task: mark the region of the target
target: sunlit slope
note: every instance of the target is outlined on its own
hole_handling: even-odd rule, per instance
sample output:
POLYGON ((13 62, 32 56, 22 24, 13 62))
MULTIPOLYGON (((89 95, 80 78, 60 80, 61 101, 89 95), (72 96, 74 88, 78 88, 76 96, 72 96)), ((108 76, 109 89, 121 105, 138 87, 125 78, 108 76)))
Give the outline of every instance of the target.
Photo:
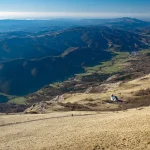
POLYGON ((150 88, 150 74, 145 76, 138 78, 134 80, 126 82, 122 82, 103 84, 98 87, 97 88, 97 89, 103 87, 105 88, 105 92, 95 93, 90 93, 86 94, 80 93, 73 94, 69 96, 66 97, 65 102, 71 102, 71 103, 83 101, 87 99, 87 100, 91 98, 91 99, 95 100, 99 98, 99 99, 104 100, 109 99, 110 95, 113 94, 117 95, 121 99, 125 101, 130 97, 133 97, 135 93, 139 91, 140 90, 150 88))
POLYGON ((4 116, 0 116, 0 130, 4 132, 0 132, 0 150, 27 150, 25 149, 34 150, 51 150, 49 149, 58 150, 56 149, 65 150, 72 150, 76 149, 85 150, 100 150, 105 149, 109 150, 116 149, 122 150, 131 149, 135 150, 139 149, 150 150, 150 107, 142 109, 137 109, 129 110, 125 112, 114 113, 110 112, 101 113, 77 112, 55 113, 40 115, 24 115, 4 116))

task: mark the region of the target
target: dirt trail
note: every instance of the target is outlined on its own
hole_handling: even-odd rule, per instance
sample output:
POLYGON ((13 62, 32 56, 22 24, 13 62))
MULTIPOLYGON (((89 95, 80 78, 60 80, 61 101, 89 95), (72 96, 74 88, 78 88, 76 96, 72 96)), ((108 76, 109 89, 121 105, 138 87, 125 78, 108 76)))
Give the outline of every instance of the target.
POLYGON ((59 150, 75 150, 73 149, 82 150, 130 150, 128 149, 137 150, 150 150, 150 107, 139 110, 135 109, 129 110, 125 112, 106 112, 102 113, 90 112, 63 112, 53 113, 41 115, 14 115, 0 116, 0 125, 4 125, 0 127, 0 150, 59 150), (74 116, 71 115, 74 114, 74 116))

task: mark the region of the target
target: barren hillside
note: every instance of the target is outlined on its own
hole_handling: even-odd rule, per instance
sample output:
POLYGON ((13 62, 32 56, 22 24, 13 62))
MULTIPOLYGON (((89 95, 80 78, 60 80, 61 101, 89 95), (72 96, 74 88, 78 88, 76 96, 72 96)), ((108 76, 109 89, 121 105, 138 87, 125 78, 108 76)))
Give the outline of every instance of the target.
POLYGON ((124 150, 130 149, 135 150, 150 150, 150 107, 147 108, 134 109, 124 112, 107 112, 103 113, 87 112, 68 112, 60 113, 62 112, 39 115, 16 115, 0 116, 0 150, 57 150, 72 150, 76 149, 85 150, 117 150, 115 149, 124 150))

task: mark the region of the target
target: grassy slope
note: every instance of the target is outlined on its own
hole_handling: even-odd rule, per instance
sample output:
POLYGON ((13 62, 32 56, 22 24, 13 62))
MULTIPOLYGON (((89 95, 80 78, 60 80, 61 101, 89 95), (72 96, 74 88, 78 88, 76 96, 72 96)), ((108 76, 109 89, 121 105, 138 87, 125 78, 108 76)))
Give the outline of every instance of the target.
POLYGON ((117 56, 114 56, 111 60, 104 62, 101 63, 101 64, 91 67, 85 67, 85 73, 79 74, 77 74, 78 77, 92 74, 93 73, 100 73, 109 74, 113 74, 119 72, 121 72, 123 69, 123 67, 122 67, 126 61, 127 61, 130 54, 126 52, 117 52, 113 53, 117 56))
POLYGON ((99 113, 95 114, 94 112, 59 112, 47 114, 37 115, 14 115, 0 116, 0 127, 1 131, 0 138, 0 150, 23 150, 27 149, 31 150, 51 150, 49 149, 58 150, 95 150, 100 150, 104 149, 109 150, 125 150, 129 149, 136 150, 150 150, 150 132, 149 128, 150 122, 150 108, 145 108, 141 110, 132 109, 125 112, 121 112, 115 113, 111 112, 99 113), (74 114, 74 116, 71 115, 74 114))
POLYGON ((119 97, 124 99, 125 100, 129 97, 133 97, 134 93, 142 89, 145 89, 150 88, 150 84, 149 86, 150 80, 150 75, 146 75, 146 76, 131 81, 125 82, 127 83, 122 83, 106 84, 105 86, 107 90, 105 92, 101 93, 94 93, 84 94, 80 93, 74 94, 65 100, 65 102, 72 102, 72 103, 81 101, 82 103, 82 101, 87 99, 88 100, 89 98, 93 99, 93 101, 98 99, 99 97, 99 100, 105 100, 109 99, 109 96, 113 93, 119 96, 119 97))
POLYGON ((11 99, 7 102, 9 103, 20 104, 26 104, 26 99, 23 97, 17 97, 15 98, 11 99))
MULTIPOLYGON (((75 75, 79 78, 84 76, 94 74, 92 73, 97 73, 102 74, 100 73, 107 74, 115 74, 119 72, 123 71, 126 66, 130 64, 126 63, 130 58, 131 58, 129 53, 125 52, 117 52, 114 54, 116 54, 114 58, 109 61, 104 62, 98 65, 91 67, 86 67, 85 69, 85 73, 75 75)), ((8 102, 11 102, 19 104, 25 104, 25 98, 21 97, 21 98, 19 97, 14 99, 13 99, 8 102)), ((51 84, 52 87, 57 88, 63 85, 63 82, 57 82, 53 84, 51 84)), ((145 50, 143 51, 141 52, 143 53, 149 53, 149 50, 145 50)), ((106 95, 108 96, 110 93, 110 92, 106 95)))
MULTIPOLYGON (((125 66, 130 65, 125 62, 129 61, 127 60, 134 59, 130 54, 131 53, 125 52, 114 52, 115 56, 110 60, 109 61, 103 62, 101 64, 91 67, 85 67, 85 73, 79 74, 77 74, 77 78, 78 77, 89 75, 95 73, 113 74, 115 74, 124 70, 125 68, 125 66)), ((141 50, 141 53, 145 54, 148 53, 148 54, 150 53, 150 49, 143 49, 145 50, 141 50)))
MULTIPOLYGON (((141 90, 144 90, 150 88, 150 76, 149 74, 147 75, 143 75, 143 77, 139 77, 135 79, 128 80, 124 82, 121 81, 113 83, 105 83, 95 87, 93 87, 99 89, 95 92, 92 92, 87 94, 85 93, 81 93, 65 94, 63 96, 64 100, 60 102, 66 107, 64 109, 58 107, 63 106, 58 104, 57 104, 51 107, 51 106, 47 108, 45 112, 50 112, 54 110, 57 111, 65 111, 69 109, 70 110, 89 110, 88 107, 91 110, 104 111, 121 110, 131 108, 137 108, 143 106, 149 106, 150 104, 150 103, 149 99, 150 95, 146 95, 140 94, 142 95, 138 96, 135 94, 141 90), (110 102, 110 95, 113 94, 117 95, 119 99, 124 101, 124 103, 114 103, 110 102)), ((126 61, 130 59, 129 57, 125 59, 121 59, 123 57, 119 56, 120 59, 118 59, 117 58, 115 63, 118 64, 123 65, 124 67, 124 62, 127 66, 126 61)), ((150 51, 143 51, 144 53, 148 53, 150 51)), ((115 67, 113 65, 109 67, 112 71, 111 67, 115 67)), ((108 62, 104 64, 106 65, 107 63, 107 66, 109 62, 108 62)), ((59 85, 58 83, 56 87, 59 85)), ((63 84, 62 82, 60 85, 63 84)))

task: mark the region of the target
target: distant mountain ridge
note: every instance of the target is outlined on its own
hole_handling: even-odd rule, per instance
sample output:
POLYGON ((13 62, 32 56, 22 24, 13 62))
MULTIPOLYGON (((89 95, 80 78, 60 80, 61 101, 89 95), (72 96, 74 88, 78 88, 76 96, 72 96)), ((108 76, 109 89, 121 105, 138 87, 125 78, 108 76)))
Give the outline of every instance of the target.
POLYGON ((120 24, 123 26, 128 24, 129 25, 128 23, 130 23, 130 27, 132 24, 132 28, 135 27, 133 28, 148 26, 150 25, 150 22, 144 21, 135 18, 123 17, 125 18, 121 18, 103 19, 60 19, 42 20, 22 20, 8 19, 0 20, 0 32, 2 33, 16 31, 25 31, 35 33, 38 31, 53 31, 60 30, 73 27, 81 26, 100 25, 108 25, 110 26, 116 24, 114 25, 118 25, 120 24))
POLYGON ((79 47, 77 48, 88 47, 98 49, 109 50, 107 49, 112 49, 115 51, 131 51, 136 50, 140 48, 146 48, 146 47, 149 43, 144 36, 134 33, 120 29, 112 28, 114 27, 98 26, 89 26, 85 27, 77 27, 64 30, 52 34, 48 32, 47 32, 37 35, 27 33, 23 34, 22 31, 20 34, 15 32, 15 35, 15 36, 8 34, 8 37, 0 40, 0 54, 1 56, 0 61, 5 60, 19 58, 29 59, 33 59, 40 58, 48 56, 57 56, 62 54, 63 52, 72 47, 79 47), (19 34, 18 37, 16 34, 19 34))
POLYGON ((138 32, 130 30, 131 25, 134 26, 138 23, 137 28, 135 26, 134 29, 139 28, 139 24, 145 24, 144 28, 148 28, 147 23, 139 20, 127 18, 123 18, 116 21, 109 20, 110 24, 107 22, 106 26, 102 25, 84 26, 78 26, 53 32, 49 31, 41 31, 34 33, 20 31, 16 32, 1 33, 0 38, 0 92, 9 94, 14 95, 24 95, 37 90, 45 85, 52 83, 56 81, 61 81, 70 77, 77 73, 84 72, 84 67, 89 66, 93 66, 109 59, 113 58, 113 52, 120 51, 120 52, 124 51, 128 52, 137 51, 143 49, 149 48, 150 38, 143 33, 142 26, 138 32), (125 24, 126 28, 124 30, 123 28, 125 24))

